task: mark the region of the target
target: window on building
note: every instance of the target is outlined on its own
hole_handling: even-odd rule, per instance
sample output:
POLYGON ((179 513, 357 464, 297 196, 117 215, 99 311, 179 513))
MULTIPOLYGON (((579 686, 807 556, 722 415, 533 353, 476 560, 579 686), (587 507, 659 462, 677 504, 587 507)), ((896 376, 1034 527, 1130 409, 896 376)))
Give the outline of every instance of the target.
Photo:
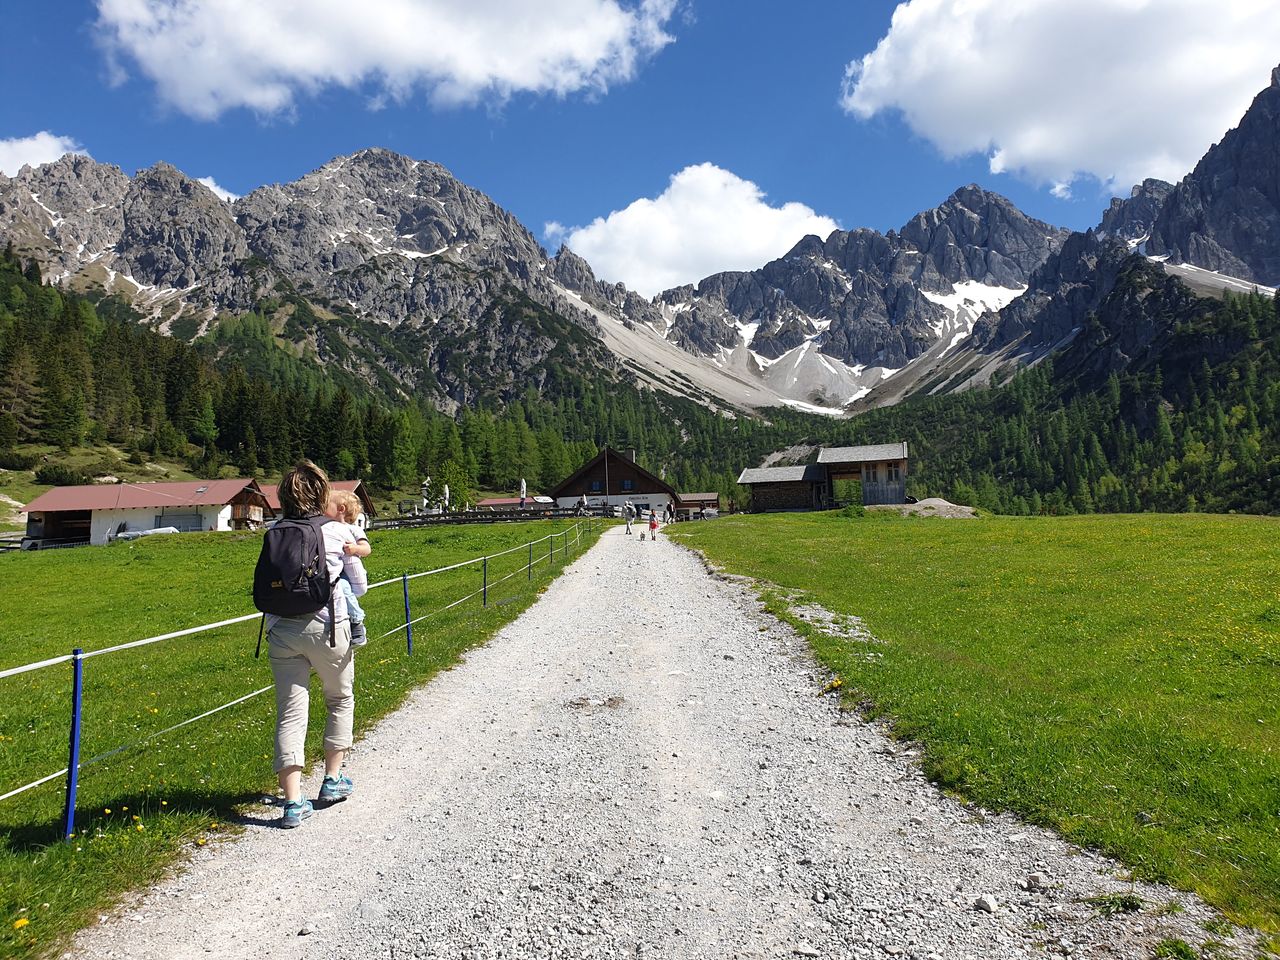
POLYGON ((891 462, 886 465, 887 476, 888 482, 898 482, 901 478, 899 462, 891 462))
POLYGON ((634 490, 634 480, 630 479, 622 479, 622 489, 625 493, 634 490))
POLYGON ((866 470, 866 480, 872 483, 878 482, 878 464, 872 463, 867 465, 866 470))
POLYGON ((602 481, 597 479, 591 481, 590 489, 592 493, 601 493, 603 486, 602 481))

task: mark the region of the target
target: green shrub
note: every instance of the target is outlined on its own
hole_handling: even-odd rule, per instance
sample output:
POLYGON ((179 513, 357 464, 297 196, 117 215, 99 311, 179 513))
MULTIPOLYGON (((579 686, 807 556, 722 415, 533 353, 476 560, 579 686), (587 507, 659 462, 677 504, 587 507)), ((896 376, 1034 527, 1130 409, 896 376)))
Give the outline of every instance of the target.
POLYGON ((1198 960, 1198 956, 1192 947, 1180 939, 1164 939, 1156 945, 1154 953, 1155 958, 1170 958, 1170 960, 1198 960))
POLYGON ((36 483, 58 486, 80 485, 90 483, 90 478, 80 471, 61 464, 46 464, 36 470, 35 477, 36 483))
POLYGON ((841 517, 852 519, 866 517, 866 512, 865 507, 860 503, 848 503, 838 512, 841 517))
POLYGON ((15 470, 29 470, 34 468, 39 461, 38 456, 33 454, 21 454, 11 450, 0 450, 0 468, 15 470))

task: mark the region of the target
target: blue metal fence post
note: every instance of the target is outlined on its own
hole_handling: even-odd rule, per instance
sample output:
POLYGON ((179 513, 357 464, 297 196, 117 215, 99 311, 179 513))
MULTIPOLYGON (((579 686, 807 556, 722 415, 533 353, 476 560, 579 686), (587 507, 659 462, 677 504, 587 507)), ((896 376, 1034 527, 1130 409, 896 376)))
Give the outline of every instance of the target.
POLYGON ((76 648, 73 652, 73 682, 71 722, 69 740, 69 755, 67 771, 67 785, 64 824, 64 839, 70 839, 75 830, 75 817, 80 759, 80 748, 83 690, 83 672, 82 649, 76 648))
POLYGON ((411 620, 410 603, 407 572, 402 575, 402 580, 406 623, 405 624, 406 633, 407 655, 412 655, 413 651, 413 640, 411 620))
POLYGON ((483 566, 482 597, 482 606, 487 607, 487 580, 488 560, 487 556, 483 558, 483 566))

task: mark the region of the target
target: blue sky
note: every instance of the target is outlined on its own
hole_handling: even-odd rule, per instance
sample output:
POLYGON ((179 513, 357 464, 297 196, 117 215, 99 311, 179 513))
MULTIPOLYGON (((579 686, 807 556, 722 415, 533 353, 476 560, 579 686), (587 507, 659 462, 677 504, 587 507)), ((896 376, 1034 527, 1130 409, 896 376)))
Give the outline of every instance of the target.
MULTIPOLYGON (((542 239, 546 222, 565 225, 565 234, 666 190, 672 177, 692 165, 709 164, 760 189, 765 206, 796 202, 844 227, 894 228, 970 181, 1000 192, 1033 216, 1075 229, 1095 225, 1111 191, 1124 192, 1139 174, 1179 175, 1235 121, 1253 93, 1264 87, 1277 44, 1229 48, 1237 67, 1209 105, 1155 109, 1168 125, 1192 126, 1179 112, 1195 114, 1198 125, 1154 146, 1148 129, 1117 128, 1098 133, 1088 111, 1110 110, 1105 90, 1086 84, 1078 96, 1063 92, 1092 55, 1111 57, 1096 45, 1116 0, 1036 0, 1035 12, 1012 21, 1004 12, 1029 0, 992 1, 973 23, 959 23, 955 0, 914 0, 891 25, 897 3, 735 0, 645 0, 665 38, 607 77, 607 90, 587 81, 560 93, 521 88, 521 81, 457 96, 443 93, 438 66, 425 80, 411 61, 421 50, 400 51, 386 68, 366 51, 363 72, 289 80, 290 65, 280 66, 287 104, 263 111, 238 105, 239 87, 213 107, 172 91, 190 79, 178 44, 176 59, 147 61, 163 44, 121 25, 126 0, 67 0, 9 5, 4 18, 13 42, 0 62, 0 140, 20 140, 44 131, 75 141, 96 159, 133 171, 162 160, 241 195, 262 184, 291 180, 335 157, 373 144, 439 163, 514 213, 542 239), (845 80, 847 66, 871 53, 889 36, 888 48, 861 67, 862 89, 845 80), (922 74, 918 54, 933 44, 944 51, 922 74), (1010 38, 1026 37, 1030 51, 1005 59, 1010 38), (1041 116, 1062 119, 1060 129, 1039 130, 1041 116), (1040 15, 1055 6, 1063 20, 1040 15)), ((1128 37, 1133 75, 1105 78, 1117 95, 1141 101, 1140 73, 1177 54, 1179 38, 1205 44, 1191 1, 1165 0, 1160 20, 1174 22, 1147 64, 1128 37)), ((629 240, 579 234, 613 273, 625 272, 629 240)), ((1262 5, 1240 0, 1237 20, 1226 27, 1278 28, 1280 21, 1262 5)), ((193 27, 200 40, 221 45, 252 42, 216 27, 193 27)), ((639 0, 567 0, 576 6, 634 10, 639 0)), ((279 35, 278 44, 300 46, 328 27, 298 23, 302 38, 279 35)), ((428 18, 435 0, 368 0, 364 9, 420 4, 428 18)), ((229 18, 242 0, 209 0, 229 18)), ((217 75, 199 88, 224 90, 233 79, 217 75)), ((176 0, 141 0, 142 5, 161 10, 176 0)), ((1139 102, 1142 123, 1153 109, 1139 102)))

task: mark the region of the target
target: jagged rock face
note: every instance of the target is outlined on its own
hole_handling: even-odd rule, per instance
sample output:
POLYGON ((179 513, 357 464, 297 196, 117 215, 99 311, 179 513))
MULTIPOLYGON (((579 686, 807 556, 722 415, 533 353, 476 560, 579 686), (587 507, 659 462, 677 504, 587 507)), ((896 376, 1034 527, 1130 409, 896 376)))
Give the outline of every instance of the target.
POLYGON ((1150 255, 1166 255, 1174 262, 1182 262, 1270 286, 1280 285, 1280 66, 1273 72, 1271 85, 1257 96, 1238 126, 1207 152, 1193 171, 1174 188, 1158 215, 1147 249, 1150 255))
POLYGON ((546 257, 533 236, 511 215, 481 193, 462 184, 437 164, 415 161, 383 149, 371 149, 332 162, 290 184, 260 188, 234 203, 234 213, 252 251, 289 276, 323 287, 331 274, 358 272, 361 267, 383 257, 393 257, 405 269, 395 271, 398 278, 411 280, 419 271, 431 272, 432 260, 447 253, 479 269, 496 268, 526 281, 546 257))
POLYGON ((56 162, 34 168, 24 166, 13 179, 0 174, 0 232, 14 240, 16 246, 40 252, 47 263, 46 271, 60 276, 72 273, 84 262, 112 252, 124 229, 123 203, 131 181, 118 167, 98 163, 87 157, 68 154, 56 162))
POLYGON ((873 230, 835 231, 826 240, 806 236, 784 257, 755 272, 717 274, 696 285, 665 292, 658 299, 674 317, 670 337, 687 348, 704 354, 735 344, 749 332, 751 349, 769 360, 809 340, 817 342, 822 353, 852 365, 903 366, 935 343, 944 310, 923 293, 949 294, 956 283, 971 281, 991 286, 1018 287, 1025 285, 1031 272, 1060 245, 1067 232, 1025 216, 1006 199, 971 185, 955 192, 942 206, 917 215, 899 231, 883 235, 873 230))
POLYGON ((1157 218, 1169 195, 1174 189, 1174 185, 1162 180, 1149 178, 1134 187, 1129 198, 1113 198, 1108 209, 1104 213, 1097 232, 1103 237, 1109 237, 1125 241, 1137 246, 1149 238, 1157 218))
POLYGON ((1096 310, 1110 292, 1124 262, 1129 256, 1127 245, 1117 240, 1101 238, 1092 231, 1070 234, 1061 249, 1034 271, 1024 294, 997 314, 989 314, 976 321, 972 340, 979 349, 994 350, 1023 339, 1027 346, 1051 346, 1064 340, 1080 328, 1089 313, 1096 310))
POLYGON ((132 278, 146 285, 183 289, 211 281, 230 292, 234 285, 221 283, 228 273, 248 258, 249 252, 244 236, 229 212, 228 205, 204 186, 163 162, 138 174, 131 182, 122 203, 123 229, 115 247, 119 260, 132 278))

